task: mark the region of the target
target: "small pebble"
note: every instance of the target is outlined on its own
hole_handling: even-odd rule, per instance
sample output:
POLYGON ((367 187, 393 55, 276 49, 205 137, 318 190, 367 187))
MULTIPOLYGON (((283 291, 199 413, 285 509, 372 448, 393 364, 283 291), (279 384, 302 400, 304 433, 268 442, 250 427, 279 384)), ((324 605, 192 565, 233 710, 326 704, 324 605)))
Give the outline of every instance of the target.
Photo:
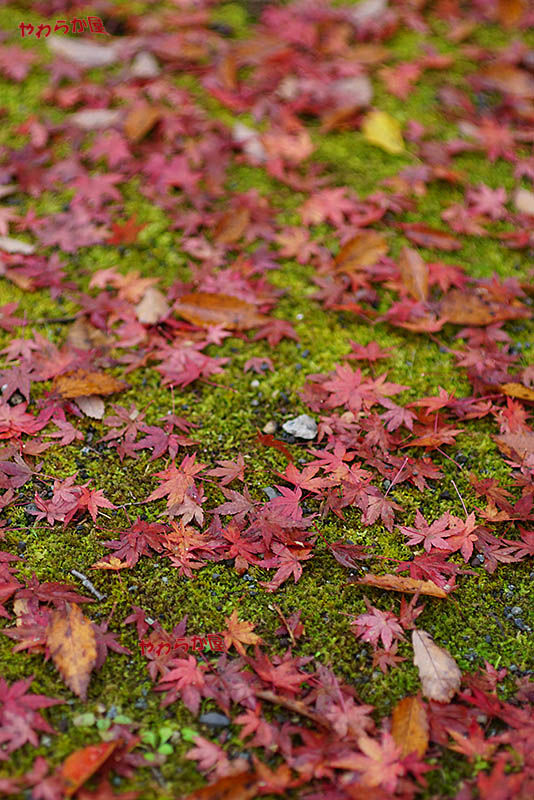
POLYGON ((310 440, 316 437, 318 428, 317 424, 313 418, 306 414, 302 414, 295 418, 284 423, 282 427, 285 432, 298 438, 310 440))
POLYGON ((229 727, 230 722, 229 718, 223 714, 216 712, 208 712, 199 716, 199 722, 206 725, 210 727, 219 728, 229 727))
POLYGON ((260 386, 259 380, 255 379, 253 380, 252 380, 250 385, 252 388, 256 388, 260 386))
POLYGON ((265 424, 265 425, 262 430, 264 434, 274 434, 276 431, 277 427, 277 423, 274 421, 270 421, 265 424))

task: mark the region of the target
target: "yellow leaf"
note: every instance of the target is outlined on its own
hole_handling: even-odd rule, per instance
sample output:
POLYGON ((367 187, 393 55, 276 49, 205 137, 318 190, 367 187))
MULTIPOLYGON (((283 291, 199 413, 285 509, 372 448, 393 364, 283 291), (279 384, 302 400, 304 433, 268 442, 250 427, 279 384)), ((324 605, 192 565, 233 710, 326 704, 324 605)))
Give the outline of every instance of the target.
POLYGON ((400 123, 384 111, 375 110, 368 113, 364 118, 362 126, 362 132, 366 140, 388 152, 394 154, 404 153, 405 149, 400 123))
POLYGON ((426 709, 418 696, 404 698, 393 708, 392 719, 392 735, 395 742, 401 749, 403 758, 415 751, 420 758, 424 755, 428 746, 428 722, 426 709))

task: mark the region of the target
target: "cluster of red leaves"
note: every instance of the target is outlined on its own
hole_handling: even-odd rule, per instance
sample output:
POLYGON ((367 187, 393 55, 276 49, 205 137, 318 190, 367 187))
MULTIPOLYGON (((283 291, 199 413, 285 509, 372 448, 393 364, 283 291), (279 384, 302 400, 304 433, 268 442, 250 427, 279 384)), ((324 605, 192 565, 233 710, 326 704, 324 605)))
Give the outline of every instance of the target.
MULTIPOLYGON (((206 563, 231 559, 240 575, 252 565, 276 571, 262 586, 273 592, 287 579, 298 581, 318 542, 312 524, 357 508, 362 526, 381 524, 392 533, 403 509, 391 490, 404 483, 422 492, 442 477, 440 457, 472 420, 494 419, 500 429, 496 441, 514 474, 510 486, 471 474, 470 486, 487 504, 460 517, 448 512, 429 522, 419 511, 412 524, 396 525, 416 554, 395 569, 449 593, 475 552, 486 570, 534 556, 534 437, 529 406, 534 400, 534 370, 523 366, 504 323, 530 317, 530 282, 477 278, 427 252, 461 252, 465 236, 492 236, 514 250, 533 246, 534 192, 470 185, 453 160, 466 151, 512 163, 516 179, 534 180, 534 166, 525 146, 532 141, 532 53, 518 40, 496 54, 465 42, 474 26, 497 17, 506 25, 530 26, 534 20, 520 2, 477 2, 462 21, 457 0, 438 3, 436 13, 451 25, 450 40, 479 68, 468 78, 474 90, 497 93, 496 107, 474 105, 468 92, 446 82, 451 59, 428 48, 408 62, 386 67, 386 43, 401 26, 426 34, 425 3, 364 1, 354 8, 306 2, 264 9, 252 41, 232 40, 209 22, 209 1, 128 19, 129 37, 64 50, 57 42, 44 102, 68 113, 61 124, 31 116, 17 130, 29 143, 0 149, 0 196, 17 192, 33 198, 66 186, 74 195, 62 212, 43 216, 0 209, 0 275, 25 293, 47 288, 52 298, 67 297, 80 309, 61 347, 34 330, 4 347, 0 405, 0 506, 5 512, 29 500, 22 490, 29 481, 40 482, 27 510, 38 519, 67 526, 79 515, 117 507, 98 490, 75 484, 75 476, 44 476, 33 459, 52 446, 70 446, 85 438, 73 420, 89 416, 103 421, 102 445, 115 449, 122 463, 148 449, 152 461, 166 457, 146 502, 166 501, 166 524, 139 519, 103 545, 114 551, 93 567, 111 570, 134 568, 140 557, 164 557, 189 579, 206 563), (111 372, 155 368, 164 386, 186 388, 223 373, 229 358, 210 354, 230 335, 276 345, 283 339, 299 339, 290 322, 269 316, 281 293, 266 279, 280 257, 311 266, 321 306, 431 337, 456 325, 461 347, 450 351, 472 386, 472 396, 457 399, 445 390, 403 405, 396 396, 409 389, 375 373, 375 363, 392 355, 375 344, 352 343, 346 361, 325 374, 309 375, 301 401, 319 417, 317 442, 300 470, 285 445, 268 435, 259 439, 289 458, 274 497, 260 503, 246 485, 244 455, 212 465, 198 462, 190 422, 172 412, 149 426, 145 410, 115 404, 107 417, 103 398, 126 388, 111 372), (405 130, 418 164, 404 169, 363 200, 347 186, 332 187, 323 166, 309 160, 315 148, 304 121, 317 117, 323 130, 363 130, 376 76, 392 94, 404 99, 427 69, 441 71, 438 99, 445 114, 458 123, 459 138, 443 141, 415 120, 405 130), (94 271, 86 292, 67 279, 61 255, 99 244, 120 248, 137 243, 146 225, 125 215, 122 188, 137 174, 142 196, 165 211, 187 257, 191 280, 175 280, 163 295, 155 278, 111 268, 94 271), (227 172, 238 163, 261 168, 286 187, 307 195, 298 208, 299 226, 280 223, 276 201, 251 190, 227 195, 227 172), (171 75, 185 71, 197 76, 206 91, 234 113, 250 112, 263 131, 210 118, 187 90, 176 87, 171 75), (406 221, 438 181, 464 190, 464 200, 441 211, 444 230, 406 221), (91 66, 128 62, 122 80, 95 84, 84 74, 91 66), (396 260, 390 257, 385 222, 409 242, 396 260), (206 508, 205 482, 215 483, 225 501, 206 508), (14 230, 31 235, 40 249, 8 236, 14 230), (518 524, 518 539, 504 538, 501 523, 518 524), (68 158, 55 157, 63 140, 72 145, 68 158), (133 65, 149 52, 153 61, 140 72, 133 65), (35 402, 32 387, 52 380, 35 402)), ((194 715, 208 699, 227 714, 237 704, 247 746, 281 756, 283 763, 274 772, 255 759, 256 791, 279 794, 311 784, 307 799, 412 798, 425 783, 426 752, 403 751, 386 718, 378 728, 365 704, 327 668, 287 652, 269 659, 251 623, 228 618, 225 642, 239 654, 216 662, 168 656, 151 657, 148 670, 169 704, 180 698, 194 715), (313 723, 313 727, 264 719, 263 704, 275 703, 313 723)), ((449 705, 430 701, 426 708, 432 757, 446 746, 472 759, 492 759, 491 770, 464 784, 458 800, 527 797, 533 793, 531 685, 522 683, 513 704, 496 696, 497 674, 489 666, 485 675, 466 679, 466 690, 449 705)), ((21 650, 49 655, 48 637, 53 615, 85 600, 64 583, 20 582, 10 564, 17 556, 0 553, 0 600, 13 602, 17 625, 3 630, 21 650)), ((51 729, 37 710, 56 701, 27 693, 29 681, 0 685, 0 758, 51 729)), ((399 661, 395 644, 424 609, 403 601, 399 615, 371 607, 349 625, 356 635, 373 646, 375 663, 384 671, 399 661)), ((191 756, 203 771, 223 781, 248 771, 249 761, 230 758, 220 745, 198 738, 191 756)), ((11 794, 31 786, 35 797, 59 798, 65 787, 39 760, 30 774, 0 785, 11 794)), ((29 50, 1 44, 0 71, 11 81, 22 82, 39 59, 29 50)), ((101 668, 109 649, 127 654, 104 624, 88 623, 97 646, 91 668, 101 668)), ((347 569, 370 555, 365 548, 343 540, 327 544, 332 556, 347 569)), ((32 321, 16 317, 16 302, 0 307, 0 328, 9 332, 32 321)), ((244 371, 275 368, 270 356, 248 358, 244 371)), ((283 622, 293 648, 303 631, 299 618, 283 622)), ((141 608, 128 617, 142 637, 150 627, 141 608)), ((41 0, 43 14, 69 7, 60 0, 41 0)), ((184 620, 168 637, 184 636, 184 620)), ((111 796, 105 777, 98 797, 111 796)))

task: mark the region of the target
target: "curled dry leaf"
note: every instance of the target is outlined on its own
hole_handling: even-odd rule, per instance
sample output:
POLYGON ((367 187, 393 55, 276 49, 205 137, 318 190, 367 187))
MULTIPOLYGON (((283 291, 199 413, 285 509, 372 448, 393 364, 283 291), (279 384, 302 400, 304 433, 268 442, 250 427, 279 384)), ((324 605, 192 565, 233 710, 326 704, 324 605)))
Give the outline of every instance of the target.
POLYGON ((348 582, 352 584, 366 585, 391 591, 397 591, 412 594, 420 593, 420 594, 444 599, 448 596, 446 592, 432 581, 416 579, 390 574, 380 575, 366 574, 362 577, 348 582))
POLYGON ((527 402, 534 402, 534 389, 527 387, 520 383, 514 382, 509 382, 500 385, 499 389, 507 396, 527 402))
POLYGON ((66 685, 79 697, 85 700, 91 673, 96 664, 97 652, 96 637, 92 622, 82 612, 76 604, 65 603, 65 609, 57 609, 52 612, 46 635, 47 644, 53 661, 66 685))
POLYGON ((365 139, 371 143, 392 154, 400 154, 405 152, 405 147, 401 127, 398 121, 385 112, 377 110, 372 110, 365 117, 362 124, 362 132, 365 139))
POLYGON ((417 251, 412 248, 404 247, 401 252, 398 263, 403 282, 411 296, 415 299, 421 302, 425 302, 428 297, 428 266, 417 251))
POLYGON ((69 755, 61 766, 59 772, 66 786, 64 792, 66 797, 71 797, 107 760, 119 744, 120 740, 115 740, 87 746, 69 755))
POLYGON ((117 379, 113 376, 102 372, 89 372, 81 369, 54 377, 52 388, 56 392, 64 399, 73 399, 84 396, 91 395, 108 395, 125 390, 128 386, 124 381, 117 379))
POLYGON ((137 305, 135 309, 138 320, 143 324, 153 325, 159 322, 169 315, 170 308, 163 293, 153 287, 149 287, 145 292, 142 299, 137 305))
POLYGON ((219 220, 214 231, 214 239, 217 244, 222 245, 228 245, 237 242, 244 234, 248 226, 250 219, 250 212, 245 206, 237 209, 226 212, 219 220))
POLYGON ((401 750, 402 758, 414 752, 421 758, 427 750, 429 739, 429 726, 426 708, 418 696, 403 698, 394 708, 392 714, 392 726, 391 731, 394 741, 401 750))
POLYGON ((257 312, 252 304, 232 296, 221 294, 199 292, 184 295, 175 302, 174 308, 179 315, 193 324, 203 327, 214 325, 221 325, 230 330, 245 330, 262 325, 268 321, 267 317, 257 312))
POLYGON ((461 680, 461 672, 452 656, 444 649, 435 644, 432 638, 425 630, 415 629, 412 633, 412 642, 414 650, 414 663, 418 668, 424 694, 427 698, 443 703, 449 702, 460 686, 461 680))
POLYGON ((384 236, 376 231, 369 230, 365 230, 355 234, 340 250, 334 261, 335 271, 348 273, 373 266, 381 257, 387 254, 388 250, 388 245, 384 236))

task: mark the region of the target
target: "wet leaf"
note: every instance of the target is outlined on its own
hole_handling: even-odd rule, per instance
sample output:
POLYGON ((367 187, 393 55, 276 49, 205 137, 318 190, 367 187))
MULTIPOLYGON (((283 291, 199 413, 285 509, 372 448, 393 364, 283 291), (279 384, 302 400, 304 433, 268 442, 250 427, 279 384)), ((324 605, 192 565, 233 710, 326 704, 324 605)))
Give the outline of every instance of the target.
POLYGON ((72 399, 89 395, 108 395, 125 390, 129 386, 124 381, 120 380, 109 374, 101 372, 89 372, 81 369, 54 377, 52 389, 64 399, 72 399))
POLYGON ((193 324, 203 327, 214 325, 221 325, 230 330, 246 330, 266 323, 268 318, 257 312, 255 307, 250 303, 229 295, 199 292, 185 295, 175 301, 174 308, 179 315, 193 324))
POLYGON ((414 650, 414 663, 418 668, 424 695, 428 698, 443 703, 449 702, 460 686, 461 680, 461 673, 455 661, 447 651, 435 644, 432 638, 425 630, 415 629, 412 633, 412 642, 414 650))
POLYGON ((384 111, 374 110, 365 115, 362 125, 362 132, 366 140, 371 143, 392 154, 396 155, 405 152, 405 148, 400 123, 384 111))
POLYGON ((352 583, 371 586, 391 591, 397 591, 412 594, 419 593, 423 595, 432 596, 438 598, 447 598, 447 593, 430 580, 423 580, 404 577, 392 574, 380 575, 375 575, 367 573, 361 578, 349 581, 352 583))
POLYGON ((402 758, 414 752, 421 758, 427 750, 429 739, 429 727, 426 709, 418 696, 403 698, 394 708, 392 714, 392 723, 391 732, 397 746, 401 748, 402 758))
POLYGON ((418 252, 413 249, 405 246, 400 253, 398 264, 406 288, 413 298, 421 302, 425 302, 428 297, 428 269, 427 265, 418 252))
POLYGON ((70 797, 103 765, 114 751, 119 743, 119 739, 114 741, 106 742, 87 746, 75 752, 68 756, 60 768, 60 774, 66 784, 65 796, 70 797))
POLYGON ((76 604, 65 603, 65 609, 57 609, 52 612, 50 622, 46 632, 47 644, 53 661, 67 686, 81 699, 85 701, 91 673, 96 664, 97 651, 95 630, 91 621, 82 612, 76 604))
POLYGON ((341 249, 334 261, 336 271, 349 273, 356 271, 372 266, 383 256, 387 254, 388 250, 388 245, 384 236, 377 232, 369 230, 365 230, 354 235, 341 249))

